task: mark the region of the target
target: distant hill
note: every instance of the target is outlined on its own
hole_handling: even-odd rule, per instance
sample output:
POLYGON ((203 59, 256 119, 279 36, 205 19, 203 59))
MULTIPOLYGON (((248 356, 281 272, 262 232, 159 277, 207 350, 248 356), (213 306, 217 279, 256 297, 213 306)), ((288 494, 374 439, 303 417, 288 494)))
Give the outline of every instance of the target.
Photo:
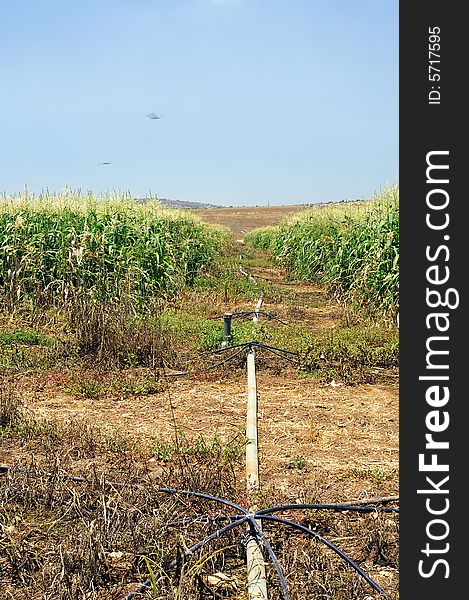
MULTIPOLYGON (((176 209, 186 209, 195 210, 199 209, 203 210, 208 209, 224 209, 261 208, 267 209, 269 205, 265 206, 253 205, 230 206, 199 202, 175 200, 157 197, 158 201, 165 206, 176 209)), ((363 202, 365 200, 361 199, 350 200, 346 200, 318 202, 314 203, 307 203, 299 205, 292 205, 301 207, 303 209, 318 205, 326 205, 346 203, 354 204, 355 203, 363 202)), ((148 201, 148 198, 141 198, 137 200, 144 203, 148 201)), ((288 207, 290 205, 279 205, 288 207)), ((275 204, 271 207, 274 208, 275 204)))
MULTIPOLYGON (((175 200, 157 197, 158 201, 165 206, 176 209, 192 209, 190 210, 198 209, 223 208, 227 208, 226 206, 207 203, 188 201, 175 200)), ((149 198, 138 198, 137 201, 144 203, 149 201, 149 198)))
POLYGON ((162 198, 158 198, 159 201, 166 206, 177 209, 198 209, 221 208, 225 208, 221 205, 217 205, 208 203, 195 202, 189 201, 174 200, 162 198))

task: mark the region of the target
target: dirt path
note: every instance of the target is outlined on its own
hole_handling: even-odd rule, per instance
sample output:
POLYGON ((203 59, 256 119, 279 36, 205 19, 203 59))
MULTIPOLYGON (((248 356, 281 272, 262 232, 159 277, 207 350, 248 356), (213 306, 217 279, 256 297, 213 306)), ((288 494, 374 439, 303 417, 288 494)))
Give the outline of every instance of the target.
MULTIPOLYGON (((258 377, 259 411, 259 441, 262 482, 286 492, 291 486, 300 488, 306 481, 328 483, 330 500, 341 501, 345 492, 355 498, 367 496, 370 485, 383 482, 379 494, 392 495, 397 494, 398 440, 397 390, 394 386, 378 385, 342 386, 320 385, 313 380, 300 380, 292 374, 279 377, 267 372, 259 372, 258 377), (341 481, 351 483, 348 488, 337 484, 341 481)), ((180 380, 171 384, 165 392, 156 395, 130 397, 123 400, 107 398, 93 400, 79 399, 60 390, 51 380, 39 391, 31 392, 30 401, 34 410, 43 415, 83 417, 100 426, 129 434, 143 442, 155 436, 169 440, 174 439, 174 423, 171 417, 171 404, 177 425, 188 439, 218 435, 228 440, 242 434, 245 424, 246 402, 246 384, 244 373, 238 372, 234 376, 208 381, 180 380)))
POLYGON ((237 240, 242 239, 244 235, 256 228, 267 226, 278 225, 286 216, 305 209, 305 205, 282 205, 278 206, 235 207, 216 209, 197 209, 190 211, 195 215, 210 223, 221 225, 229 228, 233 233, 237 240))
MULTIPOLYGON (((13 566, 1 569, 0 586, 10 596, 42 598, 41 585, 54 593, 72 578, 66 570, 63 556, 83 574, 102 568, 113 573, 113 586, 98 579, 96 594, 86 594, 86 598, 120 598, 133 591, 147 577, 136 558, 154 550, 154 524, 147 530, 158 511, 150 486, 136 505, 118 490, 112 490, 106 503, 100 486, 94 501, 90 489, 42 476, 44 471, 121 481, 141 475, 160 486, 189 488, 220 495, 240 504, 247 503, 245 481, 245 435, 247 400, 247 368, 241 357, 231 364, 189 376, 171 376, 142 367, 104 371, 88 357, 62 359, 54 345, 50 362, 23 363, 14 373, 11 398, 5 392, 1 400, 20 398, 37 419, 19 420, 20 427, 2 437, 0 464, 39 468, 42 473, 25 487, 22 474, 16 480, 18 498, 29 488, 25 505, 7 494, 2 516, 7 519, 0 529, 7 542, 5 555, 13 566), (17 564, 26 565, 23 554, 32 568, 45 564, 33 587, 31 571, 18 590, 17 564), (104 534, 94 524, 120 523, 121 530, 104 534), (127 513, 139 535, 131 548, 127 513), (222 459, 228 451, 238 457, 233 471, 222 459), (103 548, 103 538, 109 551, 99 551, 99 561, 89 548, 103 548), (215 452, 204 452, 214 440, 222 440, 215 452), (42 493, 47 501, 46 509, 39 509, 42 493), (79 519, 66 516, 75 509, 79 519), (52 512, 48 503, 55 494, 52 512)), ((259 349, 256 353, 261 506, 302 503, 330 503, 398 496, 398 373, 375 384, 352 385, 322 374, 320 379, 259 349)), ((266 339, 293 340, 331 339, 341 335, 343 325, 340 307, 329 301, 321 287, 289 281, 283 271, 240 243, 236 250, 243 266, 258 283, 246 285, 240 270, 231 296, 217 287, 191 291, 177 302, 178 319, 197 315, 200 331, 169 340, 180 353, 174 365, 188 361, 188 368, 200 368, 199 333, 205 331, 209 311, 253 310, 262 288, 264 292, 262 310, 277 315, 281 322, 260 317, 266 339)), ((304 511, 283 515, 319 532, 353 558, 385 590, 398 599, 398 519, 388 513, 360 515, 352 511, 314 515, 304 511)), ((335 554, 280 528, 271 528, 268 534, 287 575, 292 599, 304 599, 304 589, 317 589, 310 597, 378 598, 369 587, 357 594, 354 574, 347 573, 335 554)), ((240 583, 245 577, 245 564, 225 553, 217 565, 204 561, 202 577, 213 576, 221 570, 240 583)), ((161 500, 161 519, 190 516, 201 507, 186 507, 187 498, 161 500)), ((165 531, 165 544, 195 542, 195 532, 165 531)), ((261 223, 236 215, 231 225, 235 234, 261 223)), ((262 224, 272 224, 264 213, 262 224)), ((0 567, 9 562, 0 555, 0 567)))
MULTIPOLYGON (((380 494, 387 496, 398 494, 398 384, 361 385, 349 386, 339 381, 320 382, 300 375, 292 368, 282 368, 279 373, 263 364, 258 372, 259 416, 259 439, 261 479, 264 489, 273 489, 294 499, 306 493, 331 502, 380 494)), ((93 399, 78 398, 67 389, 67 373, 56 376, 47 375, 42 381, 26 384, 24 390, 30 404, 37 413, 50 416, 84 417, 105 428, 119 430, 144 442, 155 437, 174 441, 175 423, 188 439, 218 435, 227 440, 244 438, 247 392, 245 370, 224 370, 209 377, 204 376, 171 380, 163 390, 150 394, 129 395, 124 398, 106 396, 93 399)), ((264 304, 262 308, 292 322, 300 322, 312 330, 332 329, 337 325, 338 311, 337 306, 318 301, 324 292, 314 286, 288 284, 288 294, 282 302, 264 304)), ((283 274, 277 268, 264 266, 250 269, 253 275, 278 284, 287 284, 283 274)))

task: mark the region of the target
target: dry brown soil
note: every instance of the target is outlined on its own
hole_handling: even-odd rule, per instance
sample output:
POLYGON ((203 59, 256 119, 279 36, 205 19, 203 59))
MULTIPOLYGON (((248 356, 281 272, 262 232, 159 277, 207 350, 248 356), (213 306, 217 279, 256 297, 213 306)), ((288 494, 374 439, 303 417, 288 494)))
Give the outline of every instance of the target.
MULTIPOLYGON (((377 493, 387 496, 397 494, 398 438, 397 387, 389 385, 370 385, 348 386, 335 382, 320 385, 313 379, 300 380, 292 371, 278 374, 260 370, 257 379, 259 402, 259 444, 262 485, 273 486, 294 500, 307 483, 328 487, 328 501, 365 498, 377 493), (344 493, 351 497, 340 497, 344 493)), ((165 391, 154 395, 119 398, 79 399, 62 388, 63 381, 50 376, 39 388, 29 390, 30 405, 41 415, 60 417, 84 417, 96 425, 129 433, 142 442, 156 436, 170 440, 174 438, 174 422, 170 412, 172 406, 177 427, 189 438, 218 434, 226 439, 242 436, 245 424, 247 394, 245 373, 240 372, 210 379, 179 379, 171 383, 165 391)))
MULTIPOLYGON (((274 487, 293 499, 314 487, 323 500, 336 501, 364 498, 371 494, 398 495, 398 388, 397 377, 389 384, 349 386, 339 381, 322 382, 301 376, 290 367, 275 371, 266 367, 258 371, 260 468, 262 485, 266 488, 274 487)), ((111 397, 92 399, 79 398, 68 390, 68 374, 48 375, 40 382, 23 380, 23 391, 33 409, 42 415, 85 417, 106 428, 119 429, 142 440, 152 437, 174 438, 174 422, 188 437, 220 435, 227 439, 243 434, 245 424, 247 393, 245 369, 233 372, 225 369, 209 377, 177 378, 168 382, 164 390, 150 395, 130 395, 122 399, 111 397), (171 414, 171 404, 174 410, 174 420, 171 414)), ((338 310, 336 305, 308 306, 308 299, 322 292, 313 286, 298 285, 292 288, 298 298, 303 298, 302 306, 264 305, 263 309, 275 312, 290 322, 299 317, 309 329, 333 329, 337 324, 338 310)), ((241 229, 247 231, 257 226, 275 224, 288 213, 302 207, 285 207, 196 210, 207 221, 228 225, 236 235, 241 229)), ((278 270, 265 268, 256 272, 281 283, 283 275, 278 270)))
POLYGON ((242 239, 244 235, 259 227, 272 226, 278 225, 286 216, 305 209, 304 205, 282 205, 268 207, 264 206, 248 207, 221 208, 207 209, 194 209, 190 211, 207 222, 225 226, 232 230, 237 239, 242 239))

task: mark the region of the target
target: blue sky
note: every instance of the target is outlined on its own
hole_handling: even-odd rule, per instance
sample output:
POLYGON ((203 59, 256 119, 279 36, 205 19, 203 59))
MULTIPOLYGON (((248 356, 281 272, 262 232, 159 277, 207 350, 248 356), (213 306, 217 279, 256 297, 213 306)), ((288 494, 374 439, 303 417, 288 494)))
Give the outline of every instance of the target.
POLYGON ((0 74, 0 190, 12 195, 27 186, 32 191, 59 191, 66 186, 99 194, 112 191, 226 205, 297 204, 369 197, 398 178, 398 0, 120 0, 18 0, 0 3, 0 74), (145 116, 153 112, 163 116, 157 120, 145 116))

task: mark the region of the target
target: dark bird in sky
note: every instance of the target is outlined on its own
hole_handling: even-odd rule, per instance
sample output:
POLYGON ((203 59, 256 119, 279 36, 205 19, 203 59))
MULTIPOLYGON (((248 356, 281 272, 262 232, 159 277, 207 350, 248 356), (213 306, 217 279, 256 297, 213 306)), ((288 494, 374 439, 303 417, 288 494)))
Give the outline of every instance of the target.
POLYGON ((103 165, 107 165, 112 164, 108 161, 104 161, 99 163, 98 162, 98 166, 103 165))
POLYGON ((146 115, 146 116, 151 119, 155 120, 158 119, 162 119, 160 118, 164 115, 159 115, 153 112, 146 115))

